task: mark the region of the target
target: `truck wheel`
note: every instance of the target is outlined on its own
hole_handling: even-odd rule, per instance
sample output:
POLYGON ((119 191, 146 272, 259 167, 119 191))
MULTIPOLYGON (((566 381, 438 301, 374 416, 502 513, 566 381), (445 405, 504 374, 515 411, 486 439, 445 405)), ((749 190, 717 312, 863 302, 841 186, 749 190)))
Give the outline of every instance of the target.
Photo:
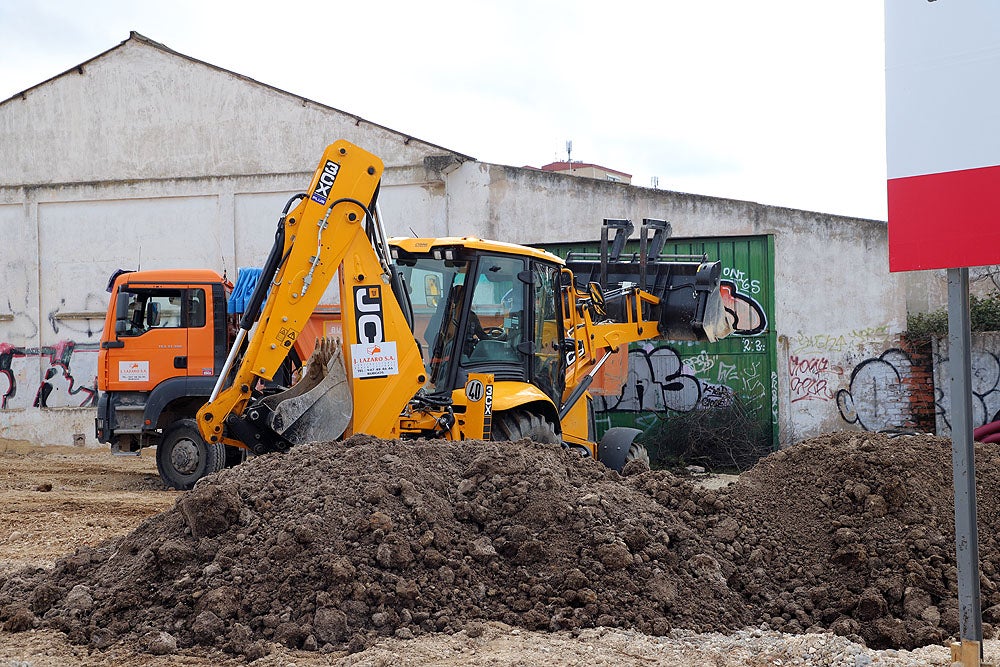
POLYGON ((226 459, 225 446, 221 443, 207 443, 203 440, 193 419, 180 419, 166 428, 162 439, 156 448, 156 457, 157 467, 162 480, 171 487, 180 490, 190 490, 201 477, 223 470, 226 459))
POLYGON ((510 410, 498 414, 494 417, 491 439, 495 441, 514 441, 526 438, 536 442, 558 444, 562 441, 557 433, 554 425, 542 416, 525 410, 510 410))

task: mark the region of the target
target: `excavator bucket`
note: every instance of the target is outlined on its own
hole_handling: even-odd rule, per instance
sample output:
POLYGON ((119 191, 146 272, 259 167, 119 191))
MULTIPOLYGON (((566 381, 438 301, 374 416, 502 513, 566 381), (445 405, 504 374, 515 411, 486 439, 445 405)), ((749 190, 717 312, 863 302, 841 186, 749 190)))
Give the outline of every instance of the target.
POLYGON ((336 440, 343 435, 353 415, 353 400, 345 368, 340 342, 329 338, 317 339, 316 346, 306 365, 303 377, 288 390, 270 396, 262 402, 270 409, 268 426, 291 444, 302 444, 307 442, 336 440))
POLYGON ((729 335, 733 329, 723 304, 720 291, 721 264, 717 262, 666 262, 652 267, 651 273, 657 276, 649 286, 652 293, 662 300, 657 306, 660 334, 664 340, 690 340, 715 342, 729 335))

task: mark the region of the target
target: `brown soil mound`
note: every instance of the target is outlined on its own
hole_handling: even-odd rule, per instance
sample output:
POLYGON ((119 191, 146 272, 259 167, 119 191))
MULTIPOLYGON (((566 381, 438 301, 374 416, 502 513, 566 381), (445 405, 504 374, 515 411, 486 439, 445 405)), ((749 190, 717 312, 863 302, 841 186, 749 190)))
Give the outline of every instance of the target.
MULTIPOLYGON (((261 457, 202 482, 172 509, 147 521, 131 534, 60 560, 52 571, 24 571, 0 581, 0 620, 9 631, 49 626, 100 649, 122 639, 140 639, 154 654, 200 643, 252 658, 263 655, 267 639, 298 648, 362 648, 381 636, 408 637, 434 631, 475 633, 482 621, 494 620, 531 629, 574 629, 597 626, 633 627, 654 635, 679 627, 698 631, 727 630, 764 623, 787 632, 826 629, 863 639, 875 647, 908 648, 943 639, 957 630, 949 441, 928 436, 896 438, 853 432, 821 437, 767 457, 729 489, 704 492, 667 473, 627 468, 625 477, 549 445, 527 443, 388 441, 358 436, 346 442, 300 447, 285 455, 261 457)), ((997 458, 983 449, 978 457, 984 608, 1000 604, 1000 593, 989 581, 1000 564, 996 542, 997 458)))
MULTIPOLYGON (((955 564, 954 499, 950 440, 931 436, 905 436, 894 438, 870 433, 842 432, 813 439, 769 456, 742 477, 727 498, 725 513, 739 520, 746 547, 738 578, 729 581, 772 628, 790 632, 823 628, 844 635, 859 635, 873 648, 911 648, 937 642, 958 633, 957 573, 955 564)), ((977 445, 976 460, 982 603, 987 623, 1000 621, 1000 591, 993 582, 1000 569, 1000 543, 996 540, 1000 521, 1000 451, 995 446, 977 445)))
MULTIPOLYGON (((12 631, 43 624, 100 648, 126 637, 143 637, 153 651, 204 643, 252 658, 263 654, 262 638, 301 648, 345 645, 359 650, 379 636, 407 637, 426 632, 468 630, 471 622, 495 620, 532 629, 571 629, 601 625, 631 627, 659 635, 677 626, 699 630, 741 627, 753 619, 711 555, 702 553, 700 539, 674 511, 651 500, 605 467, 556 448, 528 442, 388 442, 357 436, 344 443, 298 447, 285 456, 265 456, 201 482, 171 510, 149 520, 128 536, 58 561, 54 571, 15 575, 0 590, 0 616, 12 631)), ((689 487, 666 473, 656 473, 643 485, 667 497, 689 487)))

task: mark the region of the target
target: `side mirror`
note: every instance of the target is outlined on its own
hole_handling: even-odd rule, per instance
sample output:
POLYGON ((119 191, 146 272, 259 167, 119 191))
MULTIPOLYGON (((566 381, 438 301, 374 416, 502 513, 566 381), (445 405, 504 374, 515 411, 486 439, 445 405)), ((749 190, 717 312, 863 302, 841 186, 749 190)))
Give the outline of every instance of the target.
POLYGON ((146 327, 156 327, 160 325, 160 307, 158 302, 151 301, 147 304, 146 315, 146 327))
POLYGON ((128 313, 129 299, 128 294, 118 293, 115 307, 115 331, 116 335, 122 335, 127 333, 129 316, 128 313))

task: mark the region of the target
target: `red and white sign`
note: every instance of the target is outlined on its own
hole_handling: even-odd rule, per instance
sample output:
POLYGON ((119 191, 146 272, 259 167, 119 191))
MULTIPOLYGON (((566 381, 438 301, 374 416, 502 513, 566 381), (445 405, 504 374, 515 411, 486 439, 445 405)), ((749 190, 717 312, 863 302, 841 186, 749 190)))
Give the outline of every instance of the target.
POLYGON ((885 0, 888 200, 889 220, 889 262, 891 271, 968 267, 1000 263, 1000 2, 993 0, 885 0))

